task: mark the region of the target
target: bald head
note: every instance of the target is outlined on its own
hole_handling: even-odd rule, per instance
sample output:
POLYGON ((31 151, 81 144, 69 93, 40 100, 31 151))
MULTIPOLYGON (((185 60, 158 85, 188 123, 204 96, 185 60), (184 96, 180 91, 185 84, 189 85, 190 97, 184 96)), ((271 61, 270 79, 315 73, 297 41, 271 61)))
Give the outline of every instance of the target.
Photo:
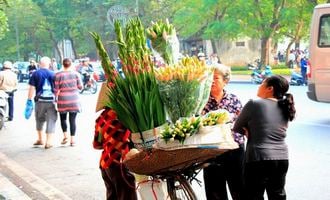
POLYGON ((42 57, 40 60, 40 67, 43 68, 49 68, 51 61, 52 60, 48 57, 42 57))

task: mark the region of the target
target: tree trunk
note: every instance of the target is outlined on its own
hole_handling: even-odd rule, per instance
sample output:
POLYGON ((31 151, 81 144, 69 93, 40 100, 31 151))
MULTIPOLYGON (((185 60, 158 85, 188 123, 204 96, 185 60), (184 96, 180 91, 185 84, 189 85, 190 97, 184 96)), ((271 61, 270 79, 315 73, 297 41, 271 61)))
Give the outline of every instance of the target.
POLYGON ((288 58, 290 53, 291 48, 292 44, 293 46, 294 40, 291 40, 288 45, 286 51, 286 64, 289 68, 289 62, 288 58))
POLYGON ((55 46, 57 53, 58 51, 59 61, 57 62, 62 62, 64 55, 62 49, 60 48, 58 42, 55 46))
POLYGON ((216 42, 216 40, 212 39, 211 38, 211 42, 213 53, 216 54, 218 53, 216 42))
POLYGON ((75 59, 79 58, 77 57, 77 53, 75 47, 73 39, 70 37, 69 38, 70 42, 71 42, 73 54, 74 54, 74 59, 75 59))
POLYGON ((63 58, 63 52, 59 47, 58 42, 55 38, 53 34, 52 30, 48 29, 49 35, 50 33, 50 38, 53 44, 53 47, 56 51, 59 57, 60 57, 59 62, 61 62, 63 58))
POLYGON ((271 42, 270 44, 271 38, 267 37, 265 37, 261 39, 261 62, 263 66, 265 65, 269 65, 270 52, 271 42))

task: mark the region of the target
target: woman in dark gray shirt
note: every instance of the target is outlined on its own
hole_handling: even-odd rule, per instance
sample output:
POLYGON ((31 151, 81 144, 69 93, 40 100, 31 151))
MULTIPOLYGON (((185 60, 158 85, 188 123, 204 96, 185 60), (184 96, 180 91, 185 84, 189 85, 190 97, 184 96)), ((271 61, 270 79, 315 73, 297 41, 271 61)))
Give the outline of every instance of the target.
POLYGON ((245 105, 236 122, 233 129, 235 132, 244 133, 248 137, 245 159, 245 169, 244 173, 245 185, 245 196, 247 200, 263 199, 265 189, 269 200, 279 200, 286 199, 285 187, 285 179, 288 168, 288 149, 285 142, 286 132, 288 126, 288 122, 293 120, 295 116, 295 110, 293 96, 287 92, 289 88, 288 82, 284 77, 276 75, 266 78, 260 86, 257 94, 261 99, 255 100, 251 100, 245 105))

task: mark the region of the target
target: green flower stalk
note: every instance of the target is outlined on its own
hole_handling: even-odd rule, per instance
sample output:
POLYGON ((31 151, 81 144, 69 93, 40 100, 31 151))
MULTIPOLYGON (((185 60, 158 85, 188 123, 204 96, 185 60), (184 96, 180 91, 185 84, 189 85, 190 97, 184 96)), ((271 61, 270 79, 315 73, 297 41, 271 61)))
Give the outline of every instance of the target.
POLYGON ((106 76, 108 82, 113 82, 114 77, 117 75, 117 74, 113 65, 114 64, 112 64, 107 52, 104 47, 100 35, 95 32, 90 32, 90 33, 92 36, 96 45, 96 47, 98 51, 98 53, 101 59, 101 64, 106 76))

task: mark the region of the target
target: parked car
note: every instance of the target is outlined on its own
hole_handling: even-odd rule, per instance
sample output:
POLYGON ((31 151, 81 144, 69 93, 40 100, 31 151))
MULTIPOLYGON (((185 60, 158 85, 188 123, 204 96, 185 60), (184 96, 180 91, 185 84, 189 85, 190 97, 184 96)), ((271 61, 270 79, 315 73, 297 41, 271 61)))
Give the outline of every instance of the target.
POLYGON ((28 62, 15 62, 13 65, 13 67, 16 71, 17 69, 17 77, 19 82, 24 82, 25 80, 29 80, 28 66, 31 64, 28 62))

